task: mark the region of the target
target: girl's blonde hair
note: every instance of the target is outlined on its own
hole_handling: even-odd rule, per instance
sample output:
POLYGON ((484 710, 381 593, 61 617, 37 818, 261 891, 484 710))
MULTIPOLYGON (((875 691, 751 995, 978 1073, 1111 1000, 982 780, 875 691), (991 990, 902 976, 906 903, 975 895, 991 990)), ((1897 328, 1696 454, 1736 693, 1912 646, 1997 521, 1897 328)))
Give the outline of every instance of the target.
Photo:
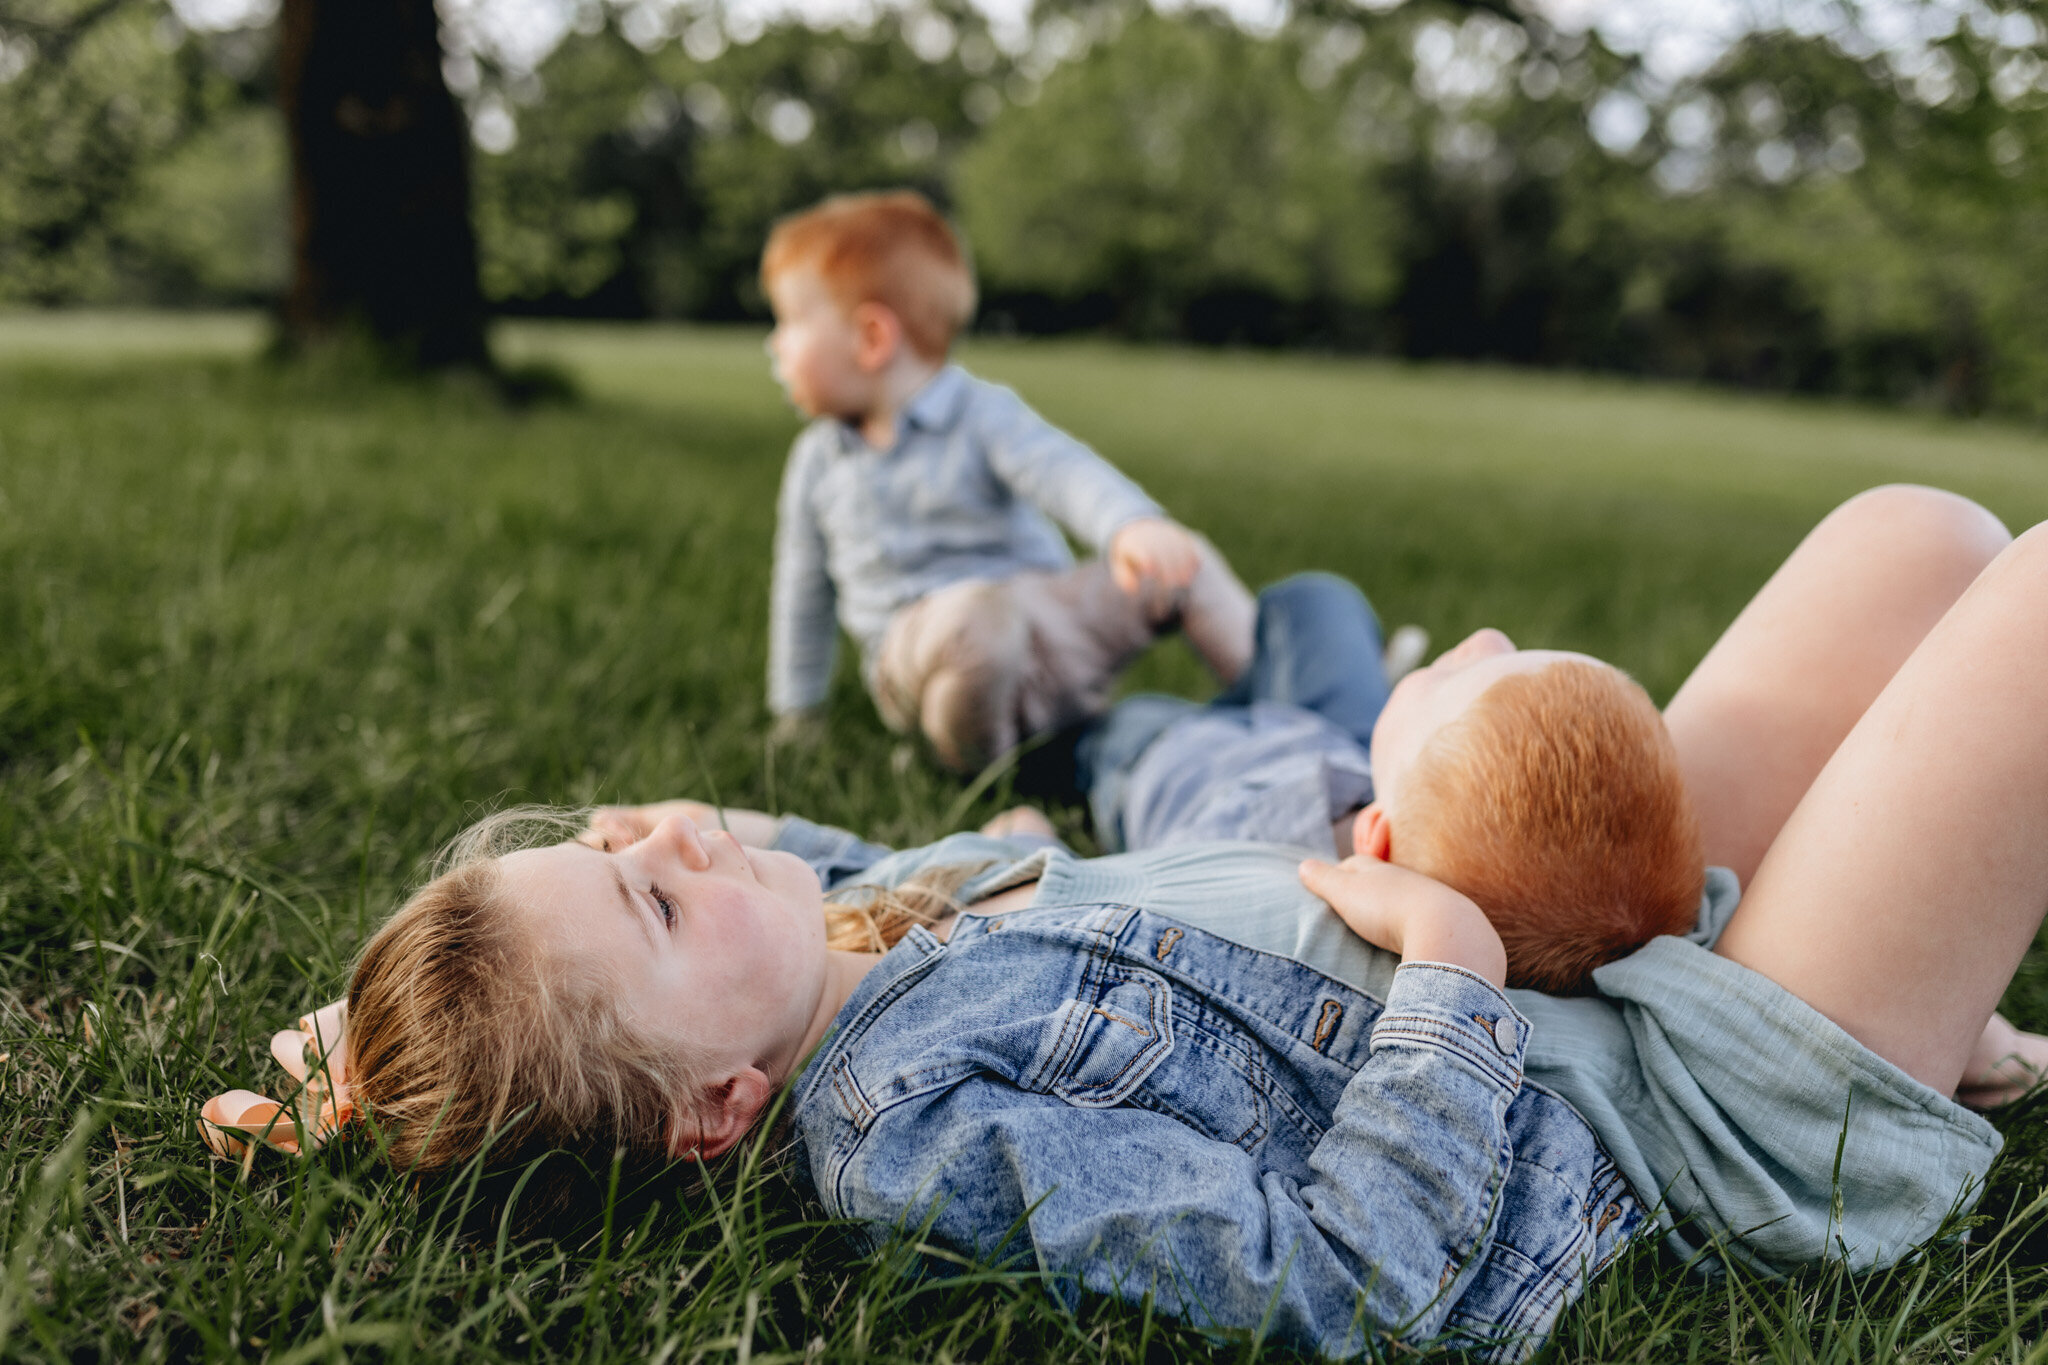
MULTIPOLYGON (((693 1054, 643 1037, 598 964, 540 952, 517 928, 498 860, 507 853, 573 837, 587 826, 587 812, 527 806, 490 815, 457 837, 440 856, 434 874, 366 944, 348 989, 349 1082, 358 1103, 388 1135, 388 1159, 401 1170, 444 1171, 484 1154, 489 1167, 517 1166, 555 1148, 603 1159, 618 1151, 638 1165, 659 1165, 690 1142, 707 1078, 693 1054)), ((858 904, 826 904, 828 947, 883 952, 918 924, 930 925, 958 905, 952 896, 979 868, 936 868, 895 890, 876 888, 858 904)))

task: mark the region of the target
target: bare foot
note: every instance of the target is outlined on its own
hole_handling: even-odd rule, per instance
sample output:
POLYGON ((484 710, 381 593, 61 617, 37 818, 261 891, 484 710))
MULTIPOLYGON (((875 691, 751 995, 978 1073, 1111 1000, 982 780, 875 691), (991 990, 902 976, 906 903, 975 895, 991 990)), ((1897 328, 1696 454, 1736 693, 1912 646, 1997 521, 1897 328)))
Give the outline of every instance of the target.
POLYGON ((2048 1076, 2048 1037, 2019 1030, 2001 1015, 1994 1013, 1975 1048, 1956 1091, 1957 1101, 1978 1110, 1998 1107, 2022 1097, 2048 1076))
POLYGON ((1057 839, 1056 830, 1048 818, 1036 808, 1026 805, 1021 805, 996 815, 981 828, 981 834, 997 837, 1025 836, 1057 839))

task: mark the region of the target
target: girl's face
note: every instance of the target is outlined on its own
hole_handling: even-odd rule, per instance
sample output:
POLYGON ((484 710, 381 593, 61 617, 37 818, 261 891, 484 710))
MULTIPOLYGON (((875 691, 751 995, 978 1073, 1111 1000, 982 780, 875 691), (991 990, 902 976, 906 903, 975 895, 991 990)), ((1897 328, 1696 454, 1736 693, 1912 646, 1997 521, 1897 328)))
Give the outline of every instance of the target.
POLYGON ((576 841, 507 855, 500 864, 511 901, 545 951, 596 960, 612 976, 620 1001, 652 1039, 687 1047, 718 1075, 755 1067, 776 1082, 792 1073, 826 985, 825 923, 819 881, 806 863, 788 854, 743 847, 721 830, 701 830, 683 815, 670 815, 637 843, 607 852, 576 841))
POLYGON ((1393 689, 1375 724, 1370 743, 1377 805, 1386 810, 1397 809, 1400 788, 1430 740, 1443 728, 1459 719, 1493 683, 1511 674, 1536 671, 1567 659, 1608 666, 1583 654, 1549 650, 1519 650, 1501 630, 1488 628, 1475 632, 1428 666, 1409 673, 1393 689))

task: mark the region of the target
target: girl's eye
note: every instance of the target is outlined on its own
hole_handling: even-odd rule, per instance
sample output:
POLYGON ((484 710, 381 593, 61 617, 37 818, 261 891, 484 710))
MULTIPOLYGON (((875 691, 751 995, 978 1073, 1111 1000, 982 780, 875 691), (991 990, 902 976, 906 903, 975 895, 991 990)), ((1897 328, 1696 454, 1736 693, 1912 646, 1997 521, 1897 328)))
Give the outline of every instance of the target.
POLYGON ((649 893, 662 914, 665 925, 673 929, 677 915, 677 906, 658 886, 652 886, 649 893))

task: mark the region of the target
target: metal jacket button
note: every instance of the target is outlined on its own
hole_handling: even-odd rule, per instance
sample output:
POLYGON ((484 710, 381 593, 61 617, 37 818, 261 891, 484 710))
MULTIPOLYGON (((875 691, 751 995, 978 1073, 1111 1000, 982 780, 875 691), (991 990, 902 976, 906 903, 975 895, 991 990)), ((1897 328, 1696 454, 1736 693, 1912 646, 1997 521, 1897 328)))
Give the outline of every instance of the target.
POLYGON ((1511 1016, 1500 1016, 1493 1025, 1493 1038, 1499 1051, 1505 1055, 1513 1055, 1519 1039, 1518 1028, 1511 1016))

